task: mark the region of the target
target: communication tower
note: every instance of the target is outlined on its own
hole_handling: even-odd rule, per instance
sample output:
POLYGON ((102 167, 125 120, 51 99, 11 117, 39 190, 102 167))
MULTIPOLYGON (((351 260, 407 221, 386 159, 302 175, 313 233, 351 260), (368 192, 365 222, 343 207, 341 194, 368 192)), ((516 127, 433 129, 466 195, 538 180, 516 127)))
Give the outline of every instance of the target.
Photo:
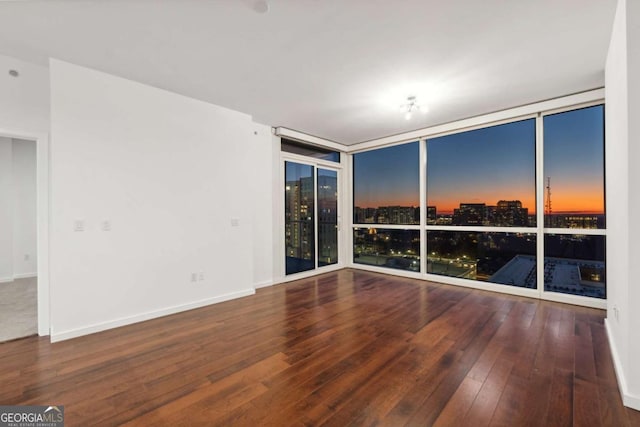
POLYGON ((547 215, 551 215, 552 211, 551 196, 551 192, 550 177, 547 177, 546 194, 546 204, 545 208, 546 212, 547 215))

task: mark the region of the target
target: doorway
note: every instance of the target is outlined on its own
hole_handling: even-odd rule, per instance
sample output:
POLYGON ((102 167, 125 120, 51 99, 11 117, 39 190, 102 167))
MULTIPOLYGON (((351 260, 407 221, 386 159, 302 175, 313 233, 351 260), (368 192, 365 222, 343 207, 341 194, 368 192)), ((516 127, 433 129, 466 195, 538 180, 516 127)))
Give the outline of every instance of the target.
POLYGON ((284 160, 284 210, 285 222, 285 272, 287 276, 318 269, 337 264, 339 259, 339 225, 338 202, 339 170, 318 163, 300 161, 284 160))
POLYGON ((32 335, 38 333, 37 274, 38 268, 37 249, 37 141, 7 137, 0 137, 0 342, 7 341, 32 335))

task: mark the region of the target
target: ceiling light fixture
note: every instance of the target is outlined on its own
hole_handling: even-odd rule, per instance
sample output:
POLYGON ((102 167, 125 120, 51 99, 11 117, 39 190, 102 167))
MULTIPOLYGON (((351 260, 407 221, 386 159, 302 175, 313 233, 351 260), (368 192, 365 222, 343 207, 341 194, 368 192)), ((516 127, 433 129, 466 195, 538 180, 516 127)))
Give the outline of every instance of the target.
POLYGON ((400 106, 400 111, 404 113, 405 120, 411 120, 413 112, 419 112, 426 113, 428 110, 426 106, 419 103, 418 102, 415 96, 409 96, 406 103, 400 106))

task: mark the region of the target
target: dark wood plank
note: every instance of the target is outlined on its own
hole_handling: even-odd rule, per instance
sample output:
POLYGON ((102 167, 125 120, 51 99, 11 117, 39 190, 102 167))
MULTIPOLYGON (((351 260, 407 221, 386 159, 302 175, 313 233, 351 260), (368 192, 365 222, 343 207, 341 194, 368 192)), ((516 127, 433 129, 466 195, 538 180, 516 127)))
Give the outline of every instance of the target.
POLYGON ((574 383, 574 398, 573 415, 574 425, 577 427, 583 426, 587 427, 599 422, 601 418, 600 409, 600 399, 597 384, 586 381, 576 376, 574 383))
POLYGON ((256 295, 51 345, 47 338, 33 337, 0 345, 0 404, 64 404, 68 425, 239 425, 326 426, 363 425, 511 426, 515 425, 640 426, 640 414, 622 406, 601 311, 348 269, 257 291, 256 295))

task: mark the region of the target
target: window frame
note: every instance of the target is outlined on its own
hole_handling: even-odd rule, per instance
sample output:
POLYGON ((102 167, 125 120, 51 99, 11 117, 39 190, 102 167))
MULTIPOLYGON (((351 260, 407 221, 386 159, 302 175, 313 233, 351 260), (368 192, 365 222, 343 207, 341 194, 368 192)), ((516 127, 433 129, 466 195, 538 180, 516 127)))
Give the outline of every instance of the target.
MULTIPOLYGON (((543 172, 538 183, 538 191, 539 191, 537 203, 540 208, 539 213, 537 210, 537 219, 539 227, 538 257, 543 261, 538 263, 538 275, 542 277, 538 282, 538 289, 540 293, 540 298, 553 301, 569 303, 581 302, 585 305, 594 306, 587 303, 592 300, 601 301, 605 304, 596 308, 606 308, 606 298, 602 299, 598 299, 590 297, 567 294, 551 291, 546 291, 544 284, 544 238, 546 234, 563 235, 585 235, 604 236, 605 242, 605 249, 607 244, 607 227, 608 223, 606 211, 606 171, 605 167, 606 147, 606 135, 603 135, 603 179, 605 218, 605 228, 597 229, 563 228, 550 228, 544 227, 544 200, 545 178, 543 172)), ((545 111, 539 113, 538 124, 538 136, 540 140, 540 144, 537 148, 537 154, 539 165, 539 171, 544 172, 544 117, 553 115, 601 105, 606 109, 606 102, 602 99, 575 105, 567 106, 545 111)), ((605 253, 605 288, 607 283, 606 274, 606 250, 605 253)), ((606 129, 606 121, 604 125, 606 129)))
MULTIPOLYGON (((421 219, 418 224, 401 224, 379 223, 358 223, 354 221, 355 213, 355 196, 353 175, 355 171, 354 160, 354 156, 360 153, 369 152, 374 150, 364 150, 356 152, 350 153, 350 180, 351 196, 350 200, 351 206, 351 228, 377 228, 400 229, 404 229, 408 230, 413 229, 417 229, 422 226, 422 208, 420 214, 421 219)), ((408 144, 417 143, 419 155, 418 164, 419 179, 422 179, 423 166, 422 161, 423 144, 421 139, 415 139, 376 148, 379 149, 386 149, 408 144)), ((418 191, 420 192, 418 200, 419 207, 423 206, 422 186, 418 186, 418 191)))
MULTIPOLYGON (((394 137, 359 144, 350 151, 347 160, 348 173, 346 177, 349 201, 346 214, 351 222, 346 236, 349 261, 348 267, 461 286, 597 308, 606 309, 606 299, 544 291, 544 238, 546 234, 576 234, 605 236, 605 246, 606 242, 607 229, 560 229, 544 227, 544 145, 543 122, 545 116, 600 105, 606 106, 602 88, 584 93, 550 100, 450 123, 416 131, 394 137), (535 118, 536 145, 535 156, 535 176, 536 226, 526 227, 464 226, 427 225, 426 192, 427 157, 426 140, 439 137, 523 120, 535 118), (531 289, 426 273, 428 247, 427 242, 427 231, 464 231, 487 232, 533 233, 536 237, 537 277, 537 289, 531 289), (413 142, 419 139, 420 149, 420 225, 360 224, 353 222, 353 154, 413 142), (420 272, 416 273, 388 268, 353 263, 353 228, 392 228, 412 230, 420 229, 420 272)), ((605 226, 607 225, 606 214, 606 192, 605 195, 605 226)), ((606 140, 604 149, 606 158, 606 140)), ((604 175, 606 185, 606 169, 604 175)))
MULTIPOLYGON (((539 172, 538 151, 540 142, 538 127, 539 113, 533 113, 476 125, 462 129, 452 130, 435 135, 429 135, 422 139, 426 155, 428 140, 439 137, 488 128, 534 119, 534 129, 535 136, 534 168, 535 176, 534 180, 536 209, 536 226, 520 227, 496 226, 487 226, 481 225, 467 226, 426 224, 425 218, 425 239, 422 250, 425 255, 425 269, 421 271, 426 279, 429 280, 469 287, 477 287, 493 291, 508 293, 530 297, 539 297, 539 279, 537 279, 537 288, 533 289, 490 282, 481 280, 465 279, 431 273, 427 273, 426 268, 427 255, 429 252, 427 236, 428 231, 441 231, 491 233, 519 233, 536 235, 536 259, 539 259, 539 243, 540 237, 538 231, 538 201, 539 187, 538 182, 539 172), (471 286, 472 283, 479 286, 471 286)), ((427 165, 425 156, 424 170, 425 174, 422 190, 426 203, 427 191, 427 165)), ((535 275, 539 276, 539 271, 537 267, 535 275)))
POLYGON ((348 256, 349 266, 369 271, 394 274, 399 273, 404 276, 415 278, 423 278, 423 272, 426 271, 426 263, 425 259, 422 255, 425 236, 426 212, 422 207, 426 202, 422 183, 425 176, 426 154, 423 138, 412 138, 407 140, 403 140, 374 148, 381 149, 418 142, 419 152, 419 175, 420 183, 419 188, 420 220, 420 224, 386 224, 354 223, 354 182, 353 178, 354 166, 354 155, 363 152, 372 151, 372 149, 366 149, 353 151, 348 154, 348 184, 349 192, 348 196, 350 201, 347 207, 350 221, 349 232, 347 239, 348 249, 347 258, 348 256), (415 272, 356 263, 354 260, 354 232, 356 228, 367 229, 377 228, 386 229, 409 230, 418 230, 420 238, 420 268, 419 272, 415 272))
POLYGON ((314 276, 320 274, 338 270, 345 267, 349 262, 349 257, 345 251, 345 237, 342 231, 342 223, 345 212, 344 183, 345 179, 344 166, 347 160, 345 153, 341 153, 341 163, 283 151, 280 150, 278 157, 278 177, 275 189, 276 193, 274 200, 279 207, 274 210, 276 216, 277 232, 274 236, 274 250, 277 251, 274 257, 274 269, 275 283, 282 283, 314 276), (286 161, 312 166, 314 170, 314 240, 315 250, 314 269, 286 275, 286 263, 285 250, 286 246, 284 237, 285 229, 285 202, 284 189, 286 161), (337 172, 338 202, 338 263, 318 267, 318 240, 317 236, 318 226, 317 183, 317 172, 319 168, 337 172))

